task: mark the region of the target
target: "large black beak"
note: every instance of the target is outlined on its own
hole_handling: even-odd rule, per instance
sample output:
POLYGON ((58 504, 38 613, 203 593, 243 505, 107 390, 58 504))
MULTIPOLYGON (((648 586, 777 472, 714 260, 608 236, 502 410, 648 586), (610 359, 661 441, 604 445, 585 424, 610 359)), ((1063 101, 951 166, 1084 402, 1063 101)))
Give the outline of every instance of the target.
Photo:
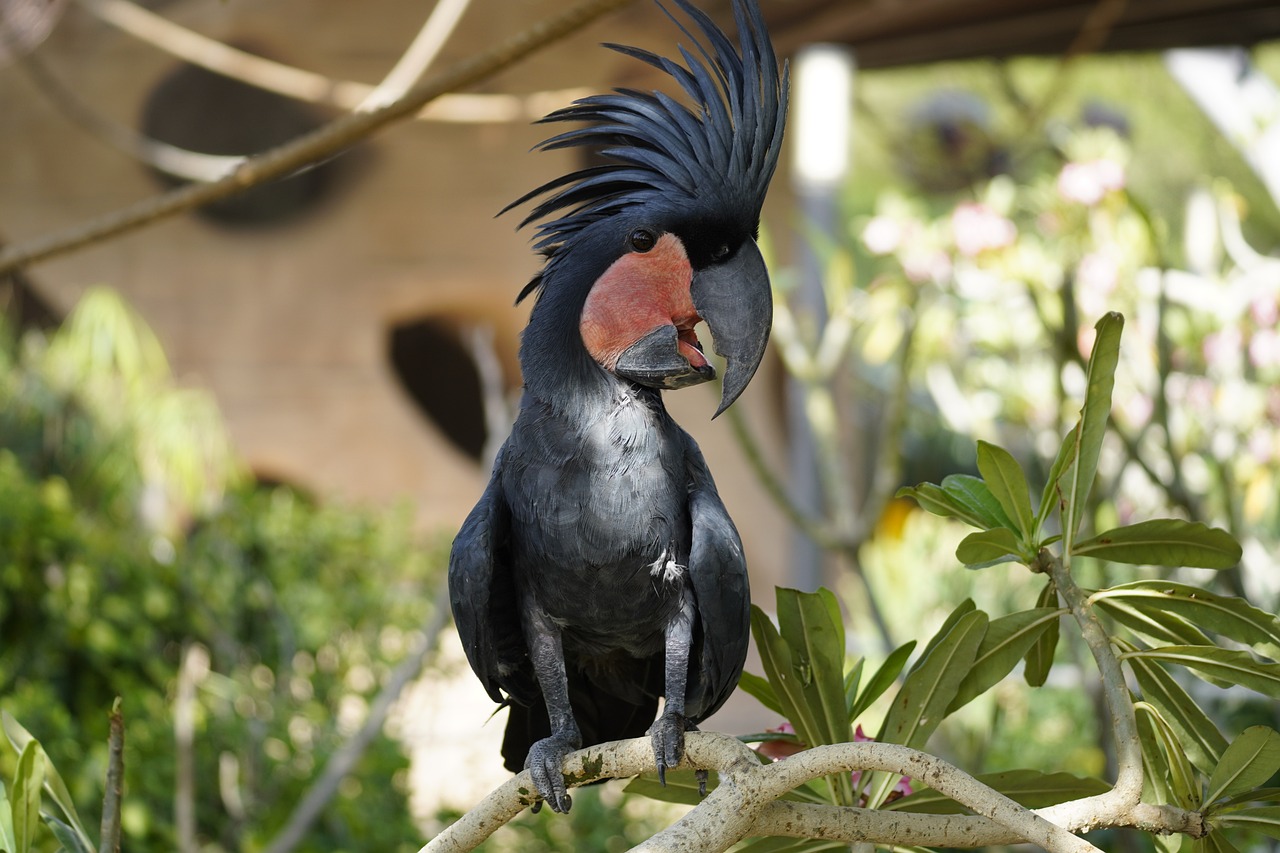
POLYGON ((714 339, 714 350, 726 359, 721 402, 713 418, 727 409, 739 396, 753 377, 765 353, 772 324, 772 298, 768 274, 764 261, 754 240, 747 239, 730 259, 697 271, 692 278, 691 295, 694 307, 708 326, 714 339))

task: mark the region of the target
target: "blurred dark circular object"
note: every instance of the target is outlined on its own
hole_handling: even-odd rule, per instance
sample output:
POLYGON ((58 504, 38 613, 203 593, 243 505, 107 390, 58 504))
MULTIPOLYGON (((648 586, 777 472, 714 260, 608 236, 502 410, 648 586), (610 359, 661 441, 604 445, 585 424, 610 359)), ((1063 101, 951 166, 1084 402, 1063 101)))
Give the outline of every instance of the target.
MULTIPOLYGON (((295 139, 321 126, 325 119, 310 106, 191 64, 182 64, 162 78, 149 93, 143 107, 139 130, 148 137, 184 149, 206 154, 236 156, 253 155, 295 139)), ((338 160, 331 160, 199 208, 200 215, 225 225, 251 227, 290 220, 316 207, 331 185, 338 160)), ((153 171, 162 182, 171 186, 187 183, 183 179, 153 171)))
POLYGON ((1091 99, 1082 106, 1080 118, 1082 123, 1087 127, 1094 128, 1109 128, 1122 138, 1128 139, 1131 135, 1131 126, 1128 118, 1119 106, 1091 99))
POLYGON ((962 189, 1005 171, 1008 153, 994 136, 987 104, 973 93, 957 90, 945 90, 930 95, 912 109, 907 120, 907 131, 898 152, 899 162, 906 176, 926 192, 943 193, 962 189))
POLYGON ((0 65, 6 64, 13 59, 31 52, 47 38, 60 18, 66 6, 66 0, 0 0, 0 65))

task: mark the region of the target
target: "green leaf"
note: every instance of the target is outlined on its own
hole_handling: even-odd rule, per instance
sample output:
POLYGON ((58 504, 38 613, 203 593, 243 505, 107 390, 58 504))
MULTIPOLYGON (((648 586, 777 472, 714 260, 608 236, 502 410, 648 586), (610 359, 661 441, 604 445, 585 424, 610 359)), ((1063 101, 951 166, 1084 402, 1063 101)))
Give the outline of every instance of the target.
MULTIPOLYGON (((976 776, 977 780, 1028 808, 1042 808, 1075 799, 1105 793, 1110 787, 1100 779, 1075 776, 1064 772, 1049 774, 1030 769, 1015 769, 976 776)), ((884 805, 881 809, 933 814, 954 814, 969 813, 969 809, 934 789, 924 789, 884 805)))
POLYGON ((1280 700, 1280 664, 1259 662, 1246 652, 1222 649, 1215 646, 1167 646, 1127 653, 1124 658, 1146 658, 1184 666, 1203 679, 1216 685, 1236 684, 1280 700))
POLYGON ((744 670, 739 677, 739 688, 755 698, 763 705, 770 710, 785 718, 785 713, 773 687, 767 679, 744 670))
POLYGON ((17 849, 13 824, 13 817, 11 805, 4 784, 0 781, 0 851, 7 853, 14 853, 17 849))
POLYGON ((1110 530, 1075 545, 1073 554, 1131 564, 1226 569, 1237 566, 1243 550, 1233 537, 1224 530, 1209 527, 1201 523, 1169 518, 1148 520, 1110 530))
POLYGON ((930 655, 937 646, 950 632, 963 617, 977 610, 976 606, 972 599, 967 598, 960 603, 947 617, 937 631, 925 646, 918 659, 911 669, 912 671, 919 667, 930 655))
POLYGON ((1027 562, 1034 558, 1025 554, 1026 549, 1015 532, 1005 527, 997 527, 973 532, 964 538, 956 549, 956 558, 968 568, 975 569, 983 568, 1002 562, 1018 561, 1027 562))
MULTIPOLYGON (((89 835, 76 809, 68 788, 53 764, 45 755, 44 787, 50 797, 60 809, 67 821, 77 833, 83 845, 91 849, 97 848, 89 835)), ((36 739, 7 712, 0 712, 0 724, 10 742, 16 750, 23 751, 29 743, 35 743, 44 756, 43 748, 36 739)))
POLYGON ((819 723, 805 699, 803 687, 793 666, 793 656, 789 643, 783 639, 767 615, 757 605, 752 605, 751 612, 752 631, 766 676, 774 690, 784 717, 789 721, 802 741, 813 745, 814 732, 819 731, 819 723))
POLYGON ((868 708, 895 682, 917 644, 915 640, 911 640, 891 652, 869 681, 857 700, 850 708, 850 724, 868 708))
MULTIPOLYGON (((888 711, 877 739, 883 742, 896 743, 915 748, 923 747, 945 716, 961 682, 972 665, 981 641, 987 630, 988 618, 984 611, 974 610, 964 614, 948 629, 947 625, 934 639, 908 676, 888 711)), ((895 774, 878 772, 874 774, 869 790, 868 805, 873 808, 880 805, 897 778, 895 774)))
POLYGON ((790 645, 805 699, 818 723, 818 729, 809 733, 816 739, 805 741, 811 746, 846 742, 850 740, 849 721, 844 689, 843 668, 846 647, 843 623, 835 596, 825 588, 812 593, 779 587, 776 591, 780 634, 790 645))
POLYGON ((1200 801, 1200 792, 1194 771, 1175 734, 1161 715, 1150 704, 1138 701, 1134 706, 1139 717, 1145 715, 1150 723, 1150 730, 1154 735, 1163 756, 1163 763, 1168 772, 1168 788, 1174 799, 1174 804, 1189 810, 1198 808, 1200 801))
POLYGON ((1038 608, 1010 614, 991 621, 979 646, 973 663, 961 682, 956 695, 947 709, 947 714, 951 714, 1002 680, 1046 630, 1052 625, 1057 626, 1060 615, 1056 608, 1038 608))
POLYGON ((1076 435, 1076 449, 1073 460, 1064 472, 1064 494, 1067 510, 1063 528, 1068 553, 1075 553, 1074 542, 1086 509, 1088 498, 1095 478, 1104 435, 1110 412, 1115 373, 1119 358, 1120 339, 1124 321, 1120 314, 1112 312, 1103 316, 1095 326, 1097 334, 1088 365, 1086 394, 1076 435))
POLYGON ((1144 786, 1150 788, 1150 793, 1143 796, 1150 796, 1153 802, 1158 805, 1172 804, 1176 798, 1171 789, 1168 770, 1168 762, 1161 746, 1161 740, 1156 732, 1154 719, 1156 715, 1138 707, 1141 703, 1135 703, 1135 723, 1138 732, 1144 770, 1144 786))
POLYGON ((1226 839, 1222 832, 1210 832, 1209 834, 1200 838, 1191 840, 1191 853, 1240 853, 1239 849, 1226 839))
POLYGON ((1230 810, 1238 810, 1256 802, 1280 802, 1280 788, 1260 788, 1230 797, 1215 805, 1213 810, 1218 813, 1230 810))
MULTIPOLYGON (((1061 445, 1051 467, 1044 487, 1042 491, 1041 499, 1034 522, 1033 538, 1038 538, 1040 531, 1053 509, 1063 503, 1059 484, 1065 469, 1074 461, 1077 448, 1078 425, 1068 432, 1061 445)), ((1047 544, 1042 541, 1041 546, 1047 544)))
MULTIPOLYGON (((1060 631, 1060 620, 1054 619, 1028 650, 1025 658, 1024 679, 1029 686, 1036 687, 1043 686, 1052 666, 1060 631)), ((1036 607, 1058 609, 1058 598, 1055 583, 1050 578, 1038 597, 1036 607)))
POLYGON ((1217 726, 1164 668, 1155 662, 1141 658, 1130 658, 1128 662, 1146 701, 1154 707, 1173 731, 1193 764, 1207 775, 1219 762, 1228 742, 1217 726))
MULTIPOLYGON (((665 773, 666 782, 665 786, 658 781, 656 772, 641 774, 630 781, 623 789, 624 793, 636 794, 658 801, 690 805, 698 805, 702 800, 699 791, 697 779, 694 770, 672 770, 665 773)), ((707 790, 709 794, 718 784, 718 773, 712 769, 708 775, 707 790)))
POLYGON ((1013 523, 1006 514, 998 501, 982 479, 964 474, 952 474, 944 478, 941 483, 941 490, 956 503, 978 519, 980 527, 988 529, 998 527, 1015 528, 1013 523))
POLYGON ((846 673, 844 679, 844 690, 849 722, 852 723, 855 717, 853 710, 857 704, 857 697, 866 660, 865 658, 859 658, 855 664, 846 673))
POLYGON ((55 837, 67 853, 95 853, 86 843, 84 839, 78 834, 74 828, 53 816, 45 815, 44 819, 55 837))
MULTIPOLYGON (((1095 595, 1099 599, 1120 599, 1156 619, 1172 613, 1182 616, 1189 622, 1254 648, 1257 652, 1273 659, 1280 659, 1280 617, 1255 607, 1241 598, 1220 595, 1189 585, 1157 580, 1145 580, 1119 586, 1095 595)), ((1209 645, 1207 640, 1201 643, 1182 641, 1180 645, 1209 645)))
POLYGON ((1209 637, 1183 618, 1169 610, 1140 606, 1143 599, 1122 593, 1116 595, 1114 590, 1105 590, 1093 595, 1090 600, 1096 608, 1121 625, 1153 645, 1213 645, 1209 637))
POLYGON ((818 853, 822 851, 849 850, 848 842, 838 842, 782 837, 761 837, 749 839, 740 847, 735 848, 736 853, 785 853, 818 853))
POLYGON ((13 782, 13 807, 14 853, 26 853, 31 849, 39 822, 40 807, 45 765, 43 750, 38 743, 33 740, 28 742, 20 754, 13 782))
POLYGON ((1014 524, 1014 528, 1024 540, 1029 540, 1033 531, 1033 515, 1027 481, 1020 465, 1008 451, 1001 447, 979 440, 977 444, 977 467, 990 492, 998 502, 1004 513, 1014 524))
POLYGON ((1259 725, 1248 728, 1237 737, 1223 753, 1221 760, 1210 776, 1205 802, 1212 803, 1223 797, 1231 797, 1258 787, 1271 778, 1280 768, 1280 734, 1268 727, 1259 725))
POLYGON ((1280 839, 1280 806, 1270 806, 1238 811, 1230 814, 1214 818, 1211 822, 1221 828, 1244 829, 1262 833, 1272 838, 1280 839))
POLYGON ((894 495, 899 498, 910 498, 916 501, 922 509, 940 517, 954 518, 975 527, 986 527, 982 514, 972 511, 957 501, 940 487, 931 483, 922 483, 914 487, 903 487, 894 495))

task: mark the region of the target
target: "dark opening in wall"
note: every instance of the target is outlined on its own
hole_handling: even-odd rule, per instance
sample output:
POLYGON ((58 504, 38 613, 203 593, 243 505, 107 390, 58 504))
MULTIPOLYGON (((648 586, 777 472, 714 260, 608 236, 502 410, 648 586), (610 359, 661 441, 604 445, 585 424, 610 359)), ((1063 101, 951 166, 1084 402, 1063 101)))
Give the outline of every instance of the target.
POLYGON ((401 385, 425 416, 458 448, 476 461, 481 460, 488 435, 484 412, 484 398, 480 375, 465 337, 466 327, 456 321, 440 317, 426 317, 394 326, 389 333, 389 357, 401 385))
MULTIPOLYGON (((164 76, 148 95, 140 121, 141 132, 152 138, 187 150, 207 154, 236 156, 255 154, 291 140, 319 127, 324 121, 319 112, 302 103, 186 63, 164 76)), ((200 214, 225 225, 253 226, 289 220, 312 208, 322 199, 333 182, 334 174, 343 160, 338 158, 202 207, 200 214)), ((174 186, 186 181, 161 173, 155 173, 162 182, 174 186)))

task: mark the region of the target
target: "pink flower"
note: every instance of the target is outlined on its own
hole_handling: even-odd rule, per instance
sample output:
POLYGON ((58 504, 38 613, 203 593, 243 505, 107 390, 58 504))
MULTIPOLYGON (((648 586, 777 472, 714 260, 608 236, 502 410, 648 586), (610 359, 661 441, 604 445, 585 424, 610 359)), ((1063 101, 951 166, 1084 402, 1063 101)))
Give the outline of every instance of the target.
POLYGON ((1002 248, 1012 244, 1017 236, 1017 230, 1013 222, 983 204, 968 202, 958 205, 952 213, 951 222, 953 237, 957 247, 962 254, 972 257, 985 251, 1002 248))
POLYGON ((1057 187, 1060 194, 1068 200, 1091 206, 1097 203, 1108 192, 1121 189, 1125 186, 1125 176, 1123 168, 1119 163, 1108 159, 1100 159, 1081 163, 1071 162, 1065 164, 1057 179, 1057 187))
MULTIPOLYGON (((807 749, 807 745, 797 740, 786 739, 762 741, 757 747, 757 752, 775 761, 780 760, 807 749)), ((766 733, 778 733, 790 735, 795 735, 794 727, 786 721, 777 727, 765 729, 766 733)))

